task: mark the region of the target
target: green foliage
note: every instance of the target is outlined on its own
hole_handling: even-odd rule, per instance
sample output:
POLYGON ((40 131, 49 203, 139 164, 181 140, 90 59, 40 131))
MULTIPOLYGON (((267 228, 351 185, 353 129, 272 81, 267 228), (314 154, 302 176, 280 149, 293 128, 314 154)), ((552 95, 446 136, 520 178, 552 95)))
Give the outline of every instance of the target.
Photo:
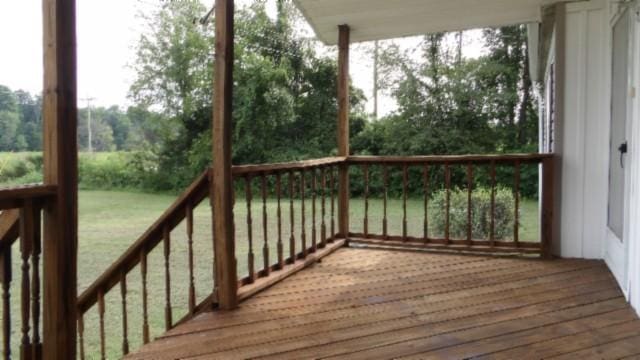
MULTIPOLYGON (((491 191, 480 187, 472 192, 471 214, 472 234, 473 239, 489 239, 491 228, 491 191)), ((513 193, 509 190, 500 187, 496 192, 495 203, 494 233, 497 240, 513 238, 515 215, 513 193)), ((450 237, 457 239, 467 239, 467 226, 468 192, 464 190, 451 190, 450 195, 450 237)), ((445 190, 440 190, 434 194, 429 203, 430 221, 430 228, 434 234, 444 234, 446 225, 446 206, 447 196, 445 190)))

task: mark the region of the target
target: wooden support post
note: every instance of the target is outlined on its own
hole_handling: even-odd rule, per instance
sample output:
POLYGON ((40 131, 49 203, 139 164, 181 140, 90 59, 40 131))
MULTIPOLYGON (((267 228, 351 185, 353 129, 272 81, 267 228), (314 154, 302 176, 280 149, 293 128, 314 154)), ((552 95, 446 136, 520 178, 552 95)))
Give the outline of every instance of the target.
MULTIPOLYGON (((349 60, 350 30, 347 25, 339 25, 339 32, 338 83, 338 125, 337 130, 338 156, 349 156, 349 60)), ((339 169, 338 210, 338 223, 339 237, 347 239, 349 232, 349 169, 348 164, 340 164, 339 169)))
POLYGON ((76 0, 43 0, 43 52, 44 58, 43 133, 44 184, 57 186, 56 195, 44 206, 44 236, 43 259, 44 290, 43 297, 43 359, 76 359, 77 295, 77 106, 76 13, 76 0))
POLYGON ((542 183, 541 206, 541 214, 540 229, 542 249, 542 257, 548 259, 552 258, 554 223, 554 208, 555 204, 554 195, 555 180, 554 169, 555 158, 545 158, 542 163, 542 183))
POLYGON ((233 88, 234 36, 234 0, 216 0, 215 5, 216 20, 215 25, 215 62, 213 118, 213 167, 211 178, 210 200, 212 204, 215 269, 215 280, 220 308, 226 310, 234 309, 237 305, 237 279, 233 223, 233 205, 232 201, 233 185, 231 155, 232 92, 233 88))

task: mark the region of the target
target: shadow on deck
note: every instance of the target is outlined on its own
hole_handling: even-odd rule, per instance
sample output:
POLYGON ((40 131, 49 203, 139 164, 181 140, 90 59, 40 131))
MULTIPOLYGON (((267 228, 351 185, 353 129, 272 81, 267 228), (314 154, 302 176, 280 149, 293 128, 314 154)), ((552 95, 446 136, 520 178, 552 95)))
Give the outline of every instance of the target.
POLYGON ((640 321, 625 300, 614 279, 602 261, 562 260, 549 261, 365 249, 343 248, 311 267, 246 300, 237 311, 206 313, 178 327, 127 357, 131 359, 242 359, 249 358, 292 359, 323 358, 367 359, 411 358, 458 359, 482 357, 497 359, 532 358, 619 358, 640 356, 640 321))

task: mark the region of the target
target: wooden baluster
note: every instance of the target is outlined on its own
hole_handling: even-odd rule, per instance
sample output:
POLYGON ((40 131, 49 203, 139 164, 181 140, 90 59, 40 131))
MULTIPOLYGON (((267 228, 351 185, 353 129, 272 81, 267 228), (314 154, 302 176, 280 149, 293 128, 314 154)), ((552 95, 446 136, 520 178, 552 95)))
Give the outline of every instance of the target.
POLYGON ((369 225, 369 220, 368 216, 369 212, 369 167, 368 163, 363 165, 364 187, 364 210, 363 229, 365 238, 368 238, 369 234, 368 223, 369 225))
POLYGON ((312 242, 311 251, 314 252, 318 249, 317 240, 317 228, 316 224, 317 210, 317 203, 316 205, 317 197, 316 193, 317 189, 317 178, 316 169, 311 169, 311 177, 312 183, 311 181, 312 201, 312 242))
POLYGON ((408 186, 408 166, 405 162, 403 165, 403 220, 402 227, 403 241, 407 241, 407 235, 408 231, 407 226, 407 208, 408 186))
POLYGON ((514 178, 514 199, 515 203, 514 222, 514 240, 516 247, 520 247, 519 240, 519 217, 520 189, 521 167, 521 162, 518 160, 515 161, 514 178))
POLYGON ((270 266, 268 238, 267 210, 267 187, 266 174, 263 173, 261 177, 261 184, 262 206, 262 217, 263 239, 263 259, 264 271, 263 269, 264 276, 268 276, 270 273, 270 266))
POLYGON ((326 168, 322 166, 321 171, 321 185, 322 189, 321 208, 321 246, 322 248, 326 247, 327 243, 326 222, 325 223, 326 209, 326 185, 327 187, 326 178, 326 168))
POLYGON ((142 296, 143 318, 143 343, 145 344, 149 343, 150 339, 149 327, 148 318, 148 304, 147 281, 147 254, 143 250, 140 255, 140 263, 142 283, 142 296))
POLYGON ((383 168, 383 235, 384 239, 388 239, 388 219, 387 215, 388 199, 388 192, 389 176, 388 165, 384 163, 383 168))
POLYGON ((470 247, 472 244, 472 194, 473 188, 472 190, 473 184, 473 167, 471 161, 467 165, 467 186, 468 190, 467 195, 467 242, 470 247))
POLYGON ((104 315, 105 311, 104 294, 101 289, 98 293, 98 302, 99 324, 100 348, 101 359, 104 360, 106 359, 106 341, 105 336, 104 315))
POLYGON ((295 214, 294 210, 295 184, 294 185, 295 179, 295 175, 291 170, 289 173, 289 186, 290 208, 290 257, 289 261, 293 264, 296 260, 295 232, 295 214))
POLYGON ((446 195, 445 226, 445 240, 446 244, 450 244, 450 194, 451 180, 450 167, 449 163, 445 163, 445 177, 446 195))
POLYGON ((31 310, 32 314, 33 330, 33 336, 32 340, 33 346, 32 353, 34 359, 42 359, 42 345, 40 337, 40 322, 41 300, 40 296, 41 292, 40 267, 40 257, 42 252, 41 219, 41 207, 33 207, 33 221, 34 225, 33 230, 33 235, 32 260, 32 306, 31 310))
POLYGON ((171 329, 173 324, 172 319, 171 291, 170 259, 171 249, 171 245, 170 228, 166 224, 163 229, 164 260, 165 284, 165 328, 167 331, 171 329))
POLYGON ((301 207, 301 238, 302 254, 302 258, 306 258, 308 249, 307 250, 306 237, 306 222, 305 193, 306 184, 305 171, 301 169, 300 174, 300 185, 301 207))
POLYGON ((84 335, 84 324, 83 315, 81 314, 78 319, 78 331, 79 343, 80 359, 83 360, 85 359, 84 335))
POLYGON ((330 177, 330 184, 331 206, 331 236, 330 240, 332 243, 335 239, 336 232, 335 231, 335 170, 332 166, 330 169, 331 176, 330 177))
POLYGON ((123 355, 127 355, 129 352, 128 327, 127 299, 127 291, 126 274, 122 271, 120 278, 120 291, 121 295, 122 315, 123 334, 123 338, 122 349, 123 355))
POLYGON ((189 277, 189 287, 188 300, 189 312, 191 315, 195 315, 196 300, 194 266, 193 236, 194 229, 193 228, 194 224, 193 215, 193 207, 190 202, 186 208, 186 227, 188 243, 188 255, 189 277))
POLYGON ((3 343, 3 356, 6 360, 11 359, 11 313, 10 290, 12 278, 12 272, 11 247, 7 247, 4 253, 0 256, 0 275, 2 283, 2 302, 3 311, 2 315, 3 343))
POLYGON ((254 282, 256 278, 254 260, 253 240, 252 223, 252 211, 251 204, 252 200, 251 177, 247 176, 245 179, 245 192, 247 211, 247 233, 249 246, 248 259, 248 270, 249 282, 252 283, 254 282))
POLYGON ((20 211, 20 245, 22 265, 21 266, 21 274, 22 278, 21 287, 21 331, 22 335, 21 339, 20 354, 21 359, 30 359, 31 357, 30 322, 30 314, 31 310, 30 303, 31 284, 30 279, 30 267, 29 262, 32 252, 35 239, 35 219, 33 218, 34 210, 33 201, 27 201, 20 211))
POLYGON ((277 245, 278 269, 284 269, 284 256, 283 252, 282 231, 282 223, 281 200, 282 192, 281 185, 282 187, 281 181, 282 181, 280 173, 276 173, 276 186, 277 208, 277 230, 278 234, 277 245))
POLYGON ((429 227, 428 213, 429 193, 429 165, 425 163, 423 170, 423 179, 424 201, 424 209, 423 232, 423 238, 425 242, 429 243, 429 233, 428 235, 429 227))
POLYGON ((490 212, 491 210, 490 219, 490 246, 493 247, 495 246, 495 207, 496 185, 496 165, 495 161, 491 161, 490 169, 491 187, 491 199, 490 212))

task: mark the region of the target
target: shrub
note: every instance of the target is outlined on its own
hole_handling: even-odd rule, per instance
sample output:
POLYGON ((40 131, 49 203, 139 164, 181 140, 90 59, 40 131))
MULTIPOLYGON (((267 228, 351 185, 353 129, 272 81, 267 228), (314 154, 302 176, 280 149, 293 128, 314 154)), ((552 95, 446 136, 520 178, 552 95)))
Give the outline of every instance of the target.
MULTIPOLYGON (((472 191, 471 208, 472 238, 478 240, 486 240, 490 239, 491 217, 491 193, 490 189, 479 188, 472 191)), ((495 202, 494 235, 497 240, 513 238, 513 233, 515 216, 514 205, 514 199, 512 191, 499 187, 496 191, 495 202)), ((467 190, 463 189, 450 191, 450 238, 467 239, 467 218, 468 196, 467 190)), ((445 233, 446 219, 446 190, 440 190, 433 195, 429 205, 431 233, 440 236, 445 233)))

